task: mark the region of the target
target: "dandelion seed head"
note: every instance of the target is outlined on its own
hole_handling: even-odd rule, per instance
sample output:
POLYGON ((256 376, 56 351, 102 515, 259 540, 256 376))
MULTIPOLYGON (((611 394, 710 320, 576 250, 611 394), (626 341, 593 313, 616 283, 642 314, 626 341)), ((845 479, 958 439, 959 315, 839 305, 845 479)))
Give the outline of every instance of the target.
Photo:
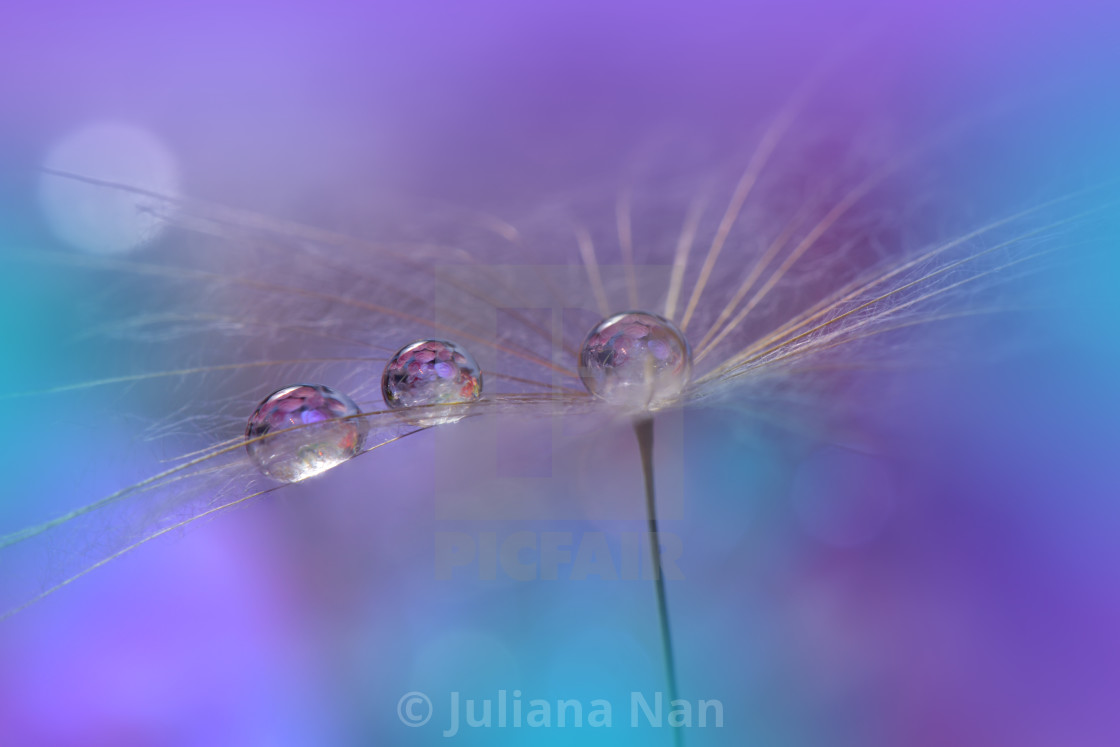
POLYGON ((280 389, 265 398, 249 418, 245 434, 247 454, 262 473, 281 482, 298 482, 328 470, 352 458, 362 450, 368 430, 367 422, 357 417, 361 411, 347 395, 323 385, 297 385, 280 389))

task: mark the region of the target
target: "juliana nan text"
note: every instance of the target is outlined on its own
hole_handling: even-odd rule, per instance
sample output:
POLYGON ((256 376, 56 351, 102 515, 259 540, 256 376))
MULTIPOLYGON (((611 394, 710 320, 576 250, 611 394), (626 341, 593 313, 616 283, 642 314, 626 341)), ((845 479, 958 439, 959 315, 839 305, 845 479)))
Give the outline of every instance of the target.
MULTIPOLYGON (((463 728, 584 728, 614 727, 614 707, 608 699, 597 699, 586 702, 576 699, 549 700, 535 699, 523 700, 521 690, 499 690, 496 698, 462 699, 459 692, 451 692, 447 726, 443 731, 443 737, 454 737, 463 728)), ((628 725, 634 729, 640 726, 684 728, 723 727, 723 706, 720 700, 699 700, 694 703, 679 698, 667 703, 661 691, 649 695, 635 691, 630 693, 628 725)))

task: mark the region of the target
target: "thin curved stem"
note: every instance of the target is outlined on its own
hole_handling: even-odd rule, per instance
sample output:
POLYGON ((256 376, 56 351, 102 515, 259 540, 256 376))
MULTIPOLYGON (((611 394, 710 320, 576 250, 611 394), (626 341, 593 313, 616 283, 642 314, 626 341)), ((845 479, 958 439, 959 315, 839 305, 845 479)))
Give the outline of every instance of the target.
MULTIPOLYGON (((662 566, 658 532, 653 465, 653 419, 648 417, 635 421, 634 426, 640 453, 645 488, 648 528, 657 602, 662 649, 662 656, 665 667, 668 691, 669 710, 673 708, 673 703, 679 699, 676 672, 666 591, 662 566)), ((683 731, 680 727, 672 726, 675 747, 683 747, 684 743, 683 731)))

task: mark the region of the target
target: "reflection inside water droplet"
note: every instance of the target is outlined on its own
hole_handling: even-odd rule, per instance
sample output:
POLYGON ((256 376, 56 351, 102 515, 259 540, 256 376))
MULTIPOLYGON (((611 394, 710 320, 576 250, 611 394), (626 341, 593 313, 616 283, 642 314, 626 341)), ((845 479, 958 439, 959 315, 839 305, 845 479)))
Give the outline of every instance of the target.
POLYGON ((479 365, 467 351, 456 343, 439 340, 420 340, 405 346, 393 356, 387 364, 382 377, 382 391, 386 404, 394 410, 425 406, 423 410, 411 415, 409 419, 418 425, 428 426, 455 422, 463 417, 463 408, 439 408, 432 405, 472 402, 480 398, 482 393, 482 374, 479 365))
POLYGON ((360 414, 358 406, 345 394, 322 385, 296 385, 278 390, 262 401, 249 419, 246 431, 247 453, 263 474, 284 482, 297 482, 334 467, 360 453, 368 431, 368 425, 363 418, 351 417, 360 414))
POLYGON ((657 409, 677 401, 690 379, 692 362, 690 349, 686 339, 672 322, 658 315, 646 312, 630 311, 611 316, 597 324, 587 335, 580 352, 580 375, 586 387, 593 395, 629 410, 657 409))

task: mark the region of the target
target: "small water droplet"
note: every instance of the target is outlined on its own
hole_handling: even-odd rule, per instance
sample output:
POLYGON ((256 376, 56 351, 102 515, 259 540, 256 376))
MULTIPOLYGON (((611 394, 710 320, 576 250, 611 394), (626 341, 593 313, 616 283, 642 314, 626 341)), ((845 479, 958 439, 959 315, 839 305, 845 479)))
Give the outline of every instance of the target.
MULTIPOLYGON (((405 346, 392 357, 385 367, 382 379, 382 391, 386 404, 392 409, 402 409, 420 406, 471 402, 480 398, 482 393, 482 374, 479 365, 467 351, 456 343, 439 340, 420 340, 405 346)), ((422 426, 429 426, 455 422, 463 417, 463 408, 438 408, 426 407, 421 414, 409 417, 410 421, 422 426)))
POLYGON ((666 406, 677 400, 690 380, 692 362, 690 348, 684 336, 672 322, 658 315, 646 312, 629 311, 606 318, 594 327, 586 336, 580 352, 580 375, 589 393, 629 410, 648 410, 666 406))
POLYGON ((364 418, 348 417, 360 414, 360 408, 346 395, 323 385, 296 385, 277 390, 262 401, 249 419, 246 431, 246 451, 262 473, 274 479, 285 482, 297 482, 330 469, 360 453, 368 431, 368 425, 364 418))

